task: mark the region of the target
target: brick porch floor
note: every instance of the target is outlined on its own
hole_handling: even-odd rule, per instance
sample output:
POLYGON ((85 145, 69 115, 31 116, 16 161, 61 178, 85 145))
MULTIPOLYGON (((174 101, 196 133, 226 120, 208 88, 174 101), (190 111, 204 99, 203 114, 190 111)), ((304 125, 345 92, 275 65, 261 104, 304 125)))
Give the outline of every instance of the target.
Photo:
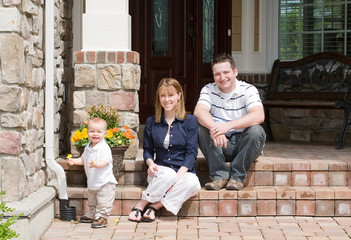
POLYGON ((323 217, 318 218, 314 217, 297 217, 291 216, 269 217, 160 217, 151 223, 136 223, 128 221, 126 216, 110 216, 108 220, 109 224, 107 228, 99 229, 94 229, 90 228, 90 224, 86 224, 73 222, 65 222, 55 219, 48 230, 41 239, 44 240, 90 239, 113 240, 186 240, 194 240, 198 239, 205 240, 261 240, 265 239, 270 240, 345 240, 351 238, 351 218, 347 217, 323 217))

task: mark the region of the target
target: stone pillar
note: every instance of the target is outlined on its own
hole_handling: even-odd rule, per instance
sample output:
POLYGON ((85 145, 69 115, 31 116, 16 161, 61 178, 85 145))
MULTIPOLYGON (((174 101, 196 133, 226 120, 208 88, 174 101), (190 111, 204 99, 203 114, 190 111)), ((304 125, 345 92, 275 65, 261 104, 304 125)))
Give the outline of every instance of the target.
POLYGON ((131 51, 131 18, 128 12, 128 0, 86 0, 86 12, 83 16, 83 34, 82 45, 83 51, 131 51))
MULTIPOLYGON (((121 122, 121 126, 125 125, 129 126, 136 137, 139 129, 139 108, 138 91, 140 87, 140 76, 139 53, 131 51, 79 51, 74 53, 74 64, 75 62, 74 73, 75 79, 74 84, 75 90, 73 94, 73 109, 74 107, 73 118, 74 130, 80 127, 83 122, 87 120, 87 114, 85 109, 93 105, 102 105, 114 107, 119 111, 121 122)), ((126 158, 135 159, 138 147, 138 141, 136 138, 136 144, 131 146, 127 151, 125 155, 126 158)), ((75 154, 75 148, 72 144, 72 153, 75 154)))
MULTIPOLYGON (((128 125, 136 137, 139 130, 139 108, 138 91, 140 87, 140 74, 139 53, 131 51, 131 18, 129 14, 128 4, 129 0, 86 0, 86 11, 83 15, 82 47, 81 51, 74 52, 74 69, 73 116, 73 130, 77 129, 88 117, 85 109, 93 105, 102 105, 114 107, 119 111, 121 121, 121 125, 128 125)), ((129 147, 124 158, 134 159, 136 158, 138 146, 138 140, 136 139, 136 144, 129 147)), ((71 145, 72 154, 76 154, 74 145, 71 145)))

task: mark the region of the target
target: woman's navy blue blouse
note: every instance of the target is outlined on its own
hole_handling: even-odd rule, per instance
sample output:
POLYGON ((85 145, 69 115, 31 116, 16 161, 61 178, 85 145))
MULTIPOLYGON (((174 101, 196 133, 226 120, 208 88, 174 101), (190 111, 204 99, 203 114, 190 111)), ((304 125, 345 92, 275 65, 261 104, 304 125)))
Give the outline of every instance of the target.
POLYGON ((195 164, 198 152, 198 123, 196 117, 190 114, 186 114, 186 118, 182 119, 176 118, 173 122, 170 128, 170 137, 168 150, 164 148, 164 140, 168 130, 168 125, 164 118, 163 113, 159 124, 155 122, 155 115, 147 118, 144 132, 143 147, 143 155, 145 163, 148 158, 150 158, 158 165, 166 166, 178 171, 181 166, 187 167, 189 172, 195 173, 195 164), (156 159, 154 159, 154 155, 156 152, 156 159))

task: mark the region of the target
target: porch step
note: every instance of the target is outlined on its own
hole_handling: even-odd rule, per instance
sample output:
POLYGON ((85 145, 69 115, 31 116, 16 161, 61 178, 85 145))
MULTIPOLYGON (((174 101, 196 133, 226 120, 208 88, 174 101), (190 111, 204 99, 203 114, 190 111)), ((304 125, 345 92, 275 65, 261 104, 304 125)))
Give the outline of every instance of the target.
MULTIPOLYGON (((351 189, 348 187, 300 187, 278 186, 275 187, 261 186, 255 187, 246 187, 240 191, 231 191, 224 189, 217 191, 211 191, 203 189, 195 196, 184 203, 178 215, 181 216, 244 216, 351 216, 351 189)), ((116 198, 111 215, 128 215, 133 206, 140 200, 142 192, 146 186, 118 185, 116 192, 116 198)), ((87 192, 86 188, 74 187, 69 187, 68 192, 71 206, 75 206, 77 215, 81 215, 87 210, 86 201, 87 192)), ((162 208, 158 214, 163 216, 168 215, 173 215, 162 208)), ((56 214, 60 213, 57 208, 56 214)))
MULTIPOLYGON (((265 186, 319 187, 344 187, 351 186, 351 149, 335 150, 333 146, 301 144, 295 144, 273 143, 270 142, 266 144, 263 155, 259 157, 257 161, 251 165, 244 182, 244 186, 254 187, 265 186)), ((137 160, 124 160, 123 165, 123 172, 118 181, 120 185, 146 185, 146 167, 142 158, 142 149, 139 149, 137 160)), ((68 166, 63 158, 58 160, 59 164, 65 169, 68 183, 68 186, 83 187, 87 186, 83 166, 68 166)), ((208 166, 200 150, 196 164, 197 173, 201 184, 203 186, 210 181, 208 166)))
MULTIPOLYGON (((303 143, 303 144, 275 142, 267 142, 263 154, 256 162, 252 164, 244 184, 244 189, 240 191, 230 191, 223 189, 219 191, 210 191, 203 189, 195 196, 185 202, 178 216, 280 216, 284 215, 295 216, 351 216, 351 156, 351 147, 335 151, 334 146, 303 143)), ((142 191, 146 188, 146 167, 142 158, 142 149, 139 149, 137 160, 124 160, 122 173, 119 179, 112 215, 128 215, 133 206, 140 200, 142 191)), ((64 158, 57 160, 66 171, 69 190, 70 205, 76 206, 78 216, 86 211, 86 181, 83 167, 79 166, 68 167, 64 158)), ((199 151, 196 168, 202 186, 209 181, 208 167, 203 155, 199 151)), ((165 215, 173 215, 162 208, 158 214, 165 215)))

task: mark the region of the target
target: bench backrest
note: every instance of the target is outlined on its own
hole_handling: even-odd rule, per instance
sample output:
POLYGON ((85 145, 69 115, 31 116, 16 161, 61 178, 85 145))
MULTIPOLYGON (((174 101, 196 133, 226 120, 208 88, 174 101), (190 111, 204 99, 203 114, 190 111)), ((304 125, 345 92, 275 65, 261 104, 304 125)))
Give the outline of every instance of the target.
POLYGON ((341 54, 324 52, 311 55, 302 59, 294 61, 284 61, 276 60, 273 65, 271 75, 271 80, 268 86, 268 91, 266 96, 266 100, 280 99, 293 100, 291 99, 306 100, 324 100, 328 101, 335 100, 348 99, 348 93, 351 86, 351 58, 341 54))

